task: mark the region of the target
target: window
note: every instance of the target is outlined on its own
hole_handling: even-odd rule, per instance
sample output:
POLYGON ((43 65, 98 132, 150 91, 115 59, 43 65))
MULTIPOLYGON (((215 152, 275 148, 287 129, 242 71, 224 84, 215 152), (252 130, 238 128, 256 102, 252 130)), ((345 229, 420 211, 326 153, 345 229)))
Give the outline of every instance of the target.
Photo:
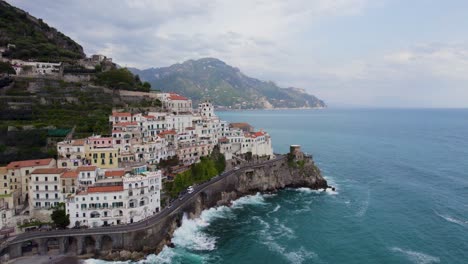
POLYGON ((39 199, 40 197, 40 195, 38 194, 36 194, 36 198, 39 199))
POLYGON ((86 217, 86 213, 83 213, 83 217, 86 217))
POLYGON ((36 190, 39 190, 39 186, 37 184, 36 186, 36 190))
POLYGON ((46 184, 45 189, 46 190, 48 190, 48 186, 46 184))
POLYGON ((67 167, 67 163, 66 162, 62 162, 62 167, 67 167))
POLYGON ((57 181, 57 177, 54 177, 54 181, 57 181))
POLYGON ((26 175, 30 174, 29 173, 29 170, 26 170, 26 175))
POLYGON ((4 183, 4 187, 7 187, 7 183, 4 183))
POLYGON ((7 176, 5 174, 3 178, 4 178, 5 181, 7 178, 7 176))
POLYGON ((58 194, 56 192, 55 194, 55 198, 58 198, 58 194))
POLYGON ((47 200, 49 197, 48 193, 47 192, 45 196, 47 200))
POLYGON ((48 181, 48 177, 45 177, 45 181, 48 181))

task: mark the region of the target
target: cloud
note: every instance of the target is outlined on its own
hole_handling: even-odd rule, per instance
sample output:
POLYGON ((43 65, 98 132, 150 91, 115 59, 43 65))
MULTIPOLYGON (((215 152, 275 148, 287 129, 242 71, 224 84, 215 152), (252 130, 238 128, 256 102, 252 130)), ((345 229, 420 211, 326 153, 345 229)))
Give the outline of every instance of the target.
MULTIPOLYGON (((374 35, 381 32, 384 24, 373 24, 380 10, 383 15, 401 10, 386 10, 387 0, 240 0, 236 1, 214 0, 119 0, 82 1, 8 0, 14 5, 24 9, 65 33, 83 45, 87 54, 100 53, 111 57, 121 65, 141 68, 166 66, 182 61, 204 57, 216 57, 240 69, 248 75, 266 80, 272 80, 283 86, 295 86, 307 89, 332 105, 399 106, 468 106, 468 92, 464 92, 468 66, 468 41, 455 44, 449 42, 417 41, 408 37, 393 36, 397 43, 382 43, 372 51, 366 50, 378 37, 374 35)), ((382 20, 381 23, 390 23, 401 30, 408 25, 398 25, 395 20, 382 20)))

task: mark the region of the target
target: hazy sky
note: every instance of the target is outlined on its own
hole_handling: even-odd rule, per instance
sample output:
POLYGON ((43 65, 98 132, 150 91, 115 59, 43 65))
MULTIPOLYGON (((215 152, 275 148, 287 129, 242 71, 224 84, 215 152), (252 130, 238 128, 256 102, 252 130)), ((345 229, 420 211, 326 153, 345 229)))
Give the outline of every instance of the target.
POLYGON ((120 65, 142 68, 166 66, 189 59, 205 57, 216 57, 256 78, 275 81, 278 85, 301 87, 323 99, 331 106, 432 107, 468 107, 468 0, 347 0, 237 0, 233 1, 211 0, 144 0, 140 1, 120 0, 67 1, 63 0, 8 0, 12 4, 44 20, 81 44, 87 54, 100 53, 111 57, 120 65))

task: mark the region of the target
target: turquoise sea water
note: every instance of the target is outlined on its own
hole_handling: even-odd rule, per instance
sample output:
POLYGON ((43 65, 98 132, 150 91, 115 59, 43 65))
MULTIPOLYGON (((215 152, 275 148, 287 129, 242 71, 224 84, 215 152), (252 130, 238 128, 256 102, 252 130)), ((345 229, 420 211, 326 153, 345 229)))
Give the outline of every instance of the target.
MULTIPOLYGON (((230 121, 245 121, 270 132, 276 152, 287 152, 289 144, 301 144, 304 151, 312 154, 329 183, 337 187, 337 192, 318 192, 307 189, 285 190, 273 195, 255 195, 237 200, 231 208, 225 207, 207 210, 197 220, 185 220, 174 236, 175 249, 166 249, 158 256, 151 255, 141 263, 384 263, 468 263, 468 110, 454 110, 327 109, 323 110, 297 110, 224 112, 218 113, 222 119, 230 121)), ((88 260, 92 263, 102 261, 88 260)))

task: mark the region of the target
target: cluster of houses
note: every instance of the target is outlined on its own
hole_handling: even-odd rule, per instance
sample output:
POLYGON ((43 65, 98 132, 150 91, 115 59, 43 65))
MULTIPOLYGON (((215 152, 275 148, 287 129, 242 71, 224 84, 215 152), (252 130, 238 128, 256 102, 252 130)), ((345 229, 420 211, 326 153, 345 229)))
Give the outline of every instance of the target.
MULTIPOLYGON (((2 56, 3 53, 7 51, 11 48, 15 48, 15 44, 9 44, 5 47, 0 47, 0 61, 9 62, 15 71, 16 75, 25 76, 63 76, 65 67, 64 63, 60 62, 50 62, 32 61, 28 61, 17 59, 10 59, 2 56)), ((103 71, 115 68, 115 64, 112 62, 112 58, 108 58, 103 55, 95 54, 88 58, 81 59, 77 61, 77 66, 78 66, 85 70, 94 70, 98 65, 103 71)))
POLYGON ((70 217, 70 227, 83 226, 92 227, 123 224, 140 221, 161 211, 161 195, 162 179, 166 177, 166 172, 157 169, 157 165, 163 160, 177 158, 181 167, 186 167, 199 161, 201 157, 209 155, 216 145, 228 160, 235 159, 240 155, 248 153, 260 156, 274 156, 270 137, 265 131, 255 131, 248 123, 229 123, 216 116, 213 105, 209 102, 202 102, 195 111, 189 98, 174 93, 157 93, 165 111, 140 113, 116 111, 109 116, 109 123, 112 128, 109 135, 96 135, 79 139, 69 139, 57 143, 57 159, 43 159, 12 162, 5 167, 0 167, 0 230, 17 226, 33 219, 49 223, 53 208, 61 203, 65 203, 67 213, 70 217))

